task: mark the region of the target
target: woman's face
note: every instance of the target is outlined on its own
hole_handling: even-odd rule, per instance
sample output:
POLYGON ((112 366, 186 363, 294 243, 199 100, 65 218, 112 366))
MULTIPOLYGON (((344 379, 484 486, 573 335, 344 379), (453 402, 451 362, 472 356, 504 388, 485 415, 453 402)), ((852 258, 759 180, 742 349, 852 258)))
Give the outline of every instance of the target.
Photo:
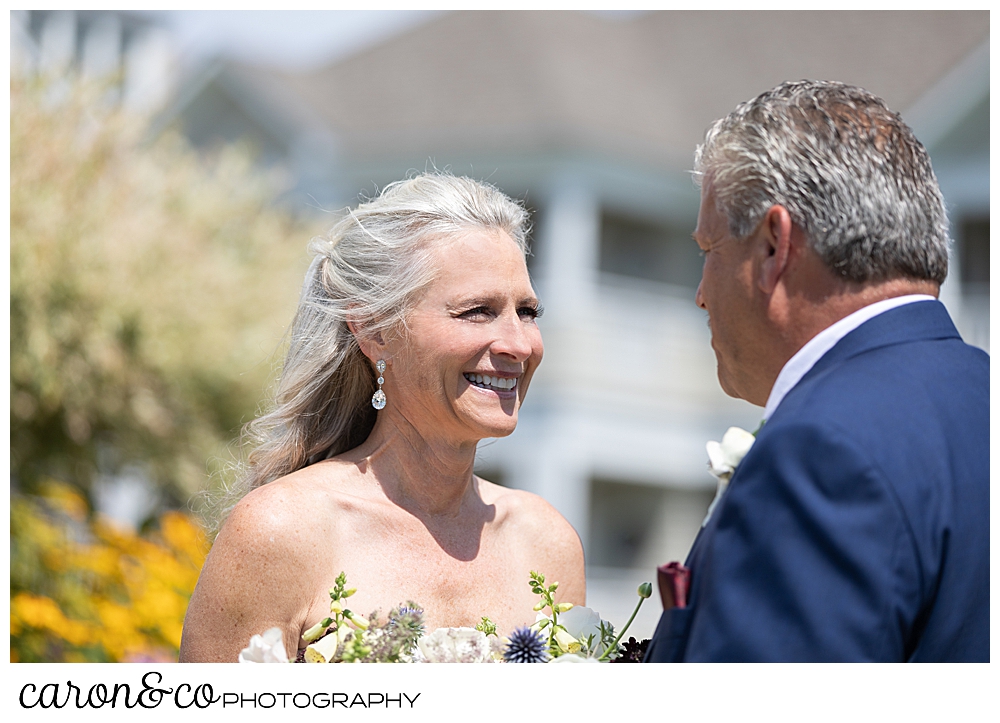
POLYGON ((520 249, 506 233, 493 230, 472 229, 433 245, 431 262, 436 269, 436 276, 408 316, 408 334, 388 346, 384 390, 389 401, 386 410, 401 415, 424 436, 442 436, 456 443, 509 435, 516 426, 518 410, 530 380, 544 353, 541 335, 535 321, 539 308, 520 249))

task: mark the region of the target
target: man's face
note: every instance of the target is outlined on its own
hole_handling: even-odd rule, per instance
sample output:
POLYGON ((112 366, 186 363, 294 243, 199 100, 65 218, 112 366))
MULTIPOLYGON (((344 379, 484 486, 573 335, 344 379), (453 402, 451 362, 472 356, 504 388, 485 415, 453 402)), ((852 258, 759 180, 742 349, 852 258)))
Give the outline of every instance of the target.
POLYGON ((754 308, 759 301, 755 293, 753 253, 755 246, 751 239, 739 240, 730 234, 727 217, 716 208, 714 189, 707 178, 703 186, 698 221, 694 236, 704 256, 703 275, 696 294, 696 304, 708 312, 713 348, 716 354, 718 378, 726 394, 760 404, 764 401, 750 398, 756 388, 753 381, 761 336, 754 332, 760 322, 754 308))

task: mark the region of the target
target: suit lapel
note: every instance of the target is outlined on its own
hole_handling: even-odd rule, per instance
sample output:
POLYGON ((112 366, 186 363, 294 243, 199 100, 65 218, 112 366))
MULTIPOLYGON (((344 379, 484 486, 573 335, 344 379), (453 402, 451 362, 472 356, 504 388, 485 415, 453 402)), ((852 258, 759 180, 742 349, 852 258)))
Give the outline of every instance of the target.
MULTIPOLYGON (((885 346, 921 340, 961 338, 943 304, 938 301, 921 301, 894 308, 869 320, 848 334, 826 353, 799 382, 796 387, 812 377, 847 359, 870 350, 885 346)), ((725 493, 710 520, 698 533, 684 564, 693 571, 689 598, 694 604, 698 586, 697 568, 704 553, 704 547, 715 533, 725 500, 725 493)), ((726 491, 727 494, 741 474, 738 466, 726 491)))

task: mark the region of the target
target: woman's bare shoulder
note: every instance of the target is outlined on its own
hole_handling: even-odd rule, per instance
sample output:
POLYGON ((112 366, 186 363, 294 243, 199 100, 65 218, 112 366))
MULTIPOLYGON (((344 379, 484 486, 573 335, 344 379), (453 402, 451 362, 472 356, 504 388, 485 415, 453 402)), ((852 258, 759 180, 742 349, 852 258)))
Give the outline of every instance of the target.
POLYGON ((567 536, 578 539, 575 530, 557 510, 542 497, 531 492, 505 487, 477 478, 481 497, 486 504, 496 505, 498 517, 504 524, 512 526, 524 531, 539 530, 548 530, 550 535, 567 536))
POLYGON ((584 558, 582 544, 578 534, 569 522, 549 503, 538 495, 522 490, 507 488, 480 480, 479 484, 480 494, 484 502, 497 506, 496 520, 504 528, 503 535, 510 543, 510 549, 520 549, 531 568, 562 581, 565 595, 562 599, 582 604, 585 598, 584 558))
POLYGON ((302 591, 312 589, 315 575, 327 568, 326 563, 338 546, 329 544, 335 537, 338 495, 322 484, 322 477, 332 471, 328 469, 321 476, 315 471, 303 474, 298 472, 257 488, 246 495, 232 510, 223 524, 208 556, 192 598, 185 624, 181 660, 232 660, 250 637, 276 625, 282 628, 286 641, 297 641, 301 624, 309 612, 310 597, 302 591))
POLYGON ((255 537, 267 538, 266 542, 277 542, 279 537, 272 541, 269 536, 278 533, 282 539, 294 539, 310 533, 322 535, 325 524, 336 519, 338 509, 352 507, 354 500, 351 490, 350 477, 354 466, 333 461, 328 461, 309 466, 256 488, 243 497, 232 510, 221 531, 225 532, 232 528, 234 533, 245 532, 255 537))

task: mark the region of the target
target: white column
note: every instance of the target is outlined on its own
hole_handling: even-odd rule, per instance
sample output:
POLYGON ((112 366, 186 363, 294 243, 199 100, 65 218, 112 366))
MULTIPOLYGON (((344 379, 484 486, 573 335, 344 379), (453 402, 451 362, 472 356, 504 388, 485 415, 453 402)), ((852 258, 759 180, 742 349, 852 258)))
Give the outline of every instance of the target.
POLYGON ((149 27, 139 30, 126 46, 125 57, 124 103, 131 110, 147 113, 155 112, 166 102, 172 91, 175 78, 175 58, 169 34, 166 30, 153 27, 149 27))
POLYGON ((82 61, 83 76, 92 79, 105 79, 118 71, 121 63, 122 30, 120 18, 114 13, 107 13, 99 16, 92 22, 88 30, 83 44, 82 61))
POLYGON ((596 284, 599 260, 600 210, 598 199, 585 185, 566 175, 555 179, 543 206, 541 226, 538 231, 539 290, 550 321, 562 321, 585 312, 591 305, 596 284))
POLYGON ((75 54, 76 19, 74 11, 49 11, 45 18, 41 33, 40 44, 41 48, 40 59, 40 72, 51 77, 58 77, 67 72, 75 54))
MULTIPOLYGON (((955 245, 949 247, 949 266, 948 275, 940 288, 939 299, 945 306, 954 321, 958 324, 962 316, 961 265, 962 261, 955 245)), ((952 238, 956 236, 958 230, 952 229, 952 238)))
POLYGON ((39 47, 30 34, 30 12, 26 10, 10 10, 11 46, 11 71, 14 76, 24 78, 28 77, 36 71, 39 60, 39 47))
POLYGON ((651 569, 671 561, 684 561, 700 529, 709 505, 714 496, 714 490, 679 488, 668 487, 664 490, 657 516, 651 527, 644 547, 636 564, 640 568, 651 569))

